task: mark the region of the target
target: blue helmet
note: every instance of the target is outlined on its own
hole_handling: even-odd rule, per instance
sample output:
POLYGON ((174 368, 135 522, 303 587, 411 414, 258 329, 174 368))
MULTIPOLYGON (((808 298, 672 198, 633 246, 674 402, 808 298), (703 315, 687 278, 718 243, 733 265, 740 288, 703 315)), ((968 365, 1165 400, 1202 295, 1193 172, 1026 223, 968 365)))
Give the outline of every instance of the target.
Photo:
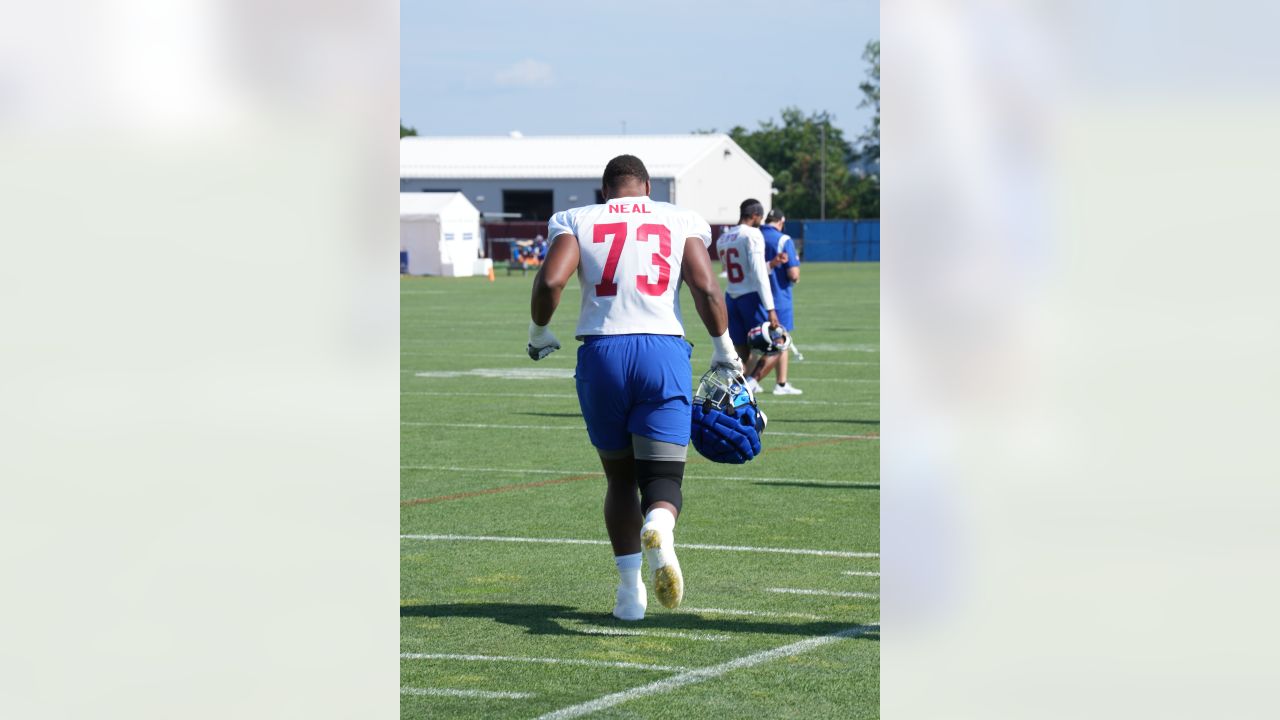
POLYGON ((786 350, 790 343, 790 338, 786 328, 780 325, 772 327, 766 322, 759 326, 751 328, 748 332, 748 346, 766 355, 773 355, 786 350))
POLYGON ((762 453, 761 436, 767 424, 767 418, 759 409, 742 376, 727 367, 711 369, 703 376, 695 393, 692 410, 691 441, 697 451, 708 459, 715 462, 737 464, 745 463, 762 453))

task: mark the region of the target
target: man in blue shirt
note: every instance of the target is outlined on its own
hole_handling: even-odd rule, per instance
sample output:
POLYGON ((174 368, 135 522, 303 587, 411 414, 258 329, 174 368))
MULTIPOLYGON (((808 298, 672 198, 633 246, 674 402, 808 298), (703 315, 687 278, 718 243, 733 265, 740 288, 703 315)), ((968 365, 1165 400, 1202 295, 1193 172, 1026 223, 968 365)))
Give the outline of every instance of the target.
MULTIPOLYGON (((798 283, 800 274, 798 255, 793 239, 781 231, 786 218, 780 209, 772 208, 760 229, 765 239, 765 257, 772 271, 770 281, 779 323, 790 332, 795 330, 792 296, 792 287, 798 283)), ((772 393, 778 395, 801 395, 802 391, 788 383, 788 352, 783 351, 777 365, 777 383, 772 393)))

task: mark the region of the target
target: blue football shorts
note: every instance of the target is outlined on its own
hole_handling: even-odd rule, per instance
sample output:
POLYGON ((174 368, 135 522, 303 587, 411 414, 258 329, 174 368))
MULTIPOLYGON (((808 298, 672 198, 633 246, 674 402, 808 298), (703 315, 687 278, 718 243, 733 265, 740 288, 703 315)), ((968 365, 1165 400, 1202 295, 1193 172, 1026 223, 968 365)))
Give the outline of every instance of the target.
POLYGON ((747 335, 751 328, 757 327, 768 321, 768 315, 762 305, 758 293, 752 292, 736 298, 726 295, 726 305, 728 313, 728 329, 731 340, 735 346, 747 345, 747 335))
POLYGON ((794 320, 794 307, 789 303, 784 304, 778 303, 775 308, 780 324, 784 327, 791 331, 795 329, 794 320))
POLYGON ((690 360, 692 346, 682 337, 665 335, 630 334, 620 335, 587 336, 578 350, 578 360, 575 375, 578 397, 590 440, 597 449, 607 451, 624 449, 631 446, 631 434, 683 446, 689 443, 691 423, 692 375, 690 360))

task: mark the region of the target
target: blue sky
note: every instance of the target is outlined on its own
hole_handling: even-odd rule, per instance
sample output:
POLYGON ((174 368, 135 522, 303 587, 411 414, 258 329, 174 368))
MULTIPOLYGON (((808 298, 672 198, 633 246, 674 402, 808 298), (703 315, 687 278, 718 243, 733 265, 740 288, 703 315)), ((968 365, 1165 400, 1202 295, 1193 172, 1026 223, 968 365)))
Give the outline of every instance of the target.
POLYGON ((403 121, 425 135, 503 134, 516 129, 528 135, 618 133, 625 120, 627 133, 683 133, 698 129, 727 130, 736 124, 752 128, 790 104, 809 111, 828 110, 851 140, 867 125, 870 110, 857 107, 862 97, 857 87, 866 70, 860 55, 867 41, 879 38, 879 3, 865 0, 788 0, 784 2, 669 0, 631 4, 561 0, 530 2, 483 0, 401 0, 401 112, 403 121))

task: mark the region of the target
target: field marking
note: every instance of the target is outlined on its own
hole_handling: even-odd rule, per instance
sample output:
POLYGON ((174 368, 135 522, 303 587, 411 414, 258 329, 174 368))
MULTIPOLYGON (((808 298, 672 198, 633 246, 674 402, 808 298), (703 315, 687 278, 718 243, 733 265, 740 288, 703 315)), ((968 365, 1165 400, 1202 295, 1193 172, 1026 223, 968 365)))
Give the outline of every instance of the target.
POLYGON ((570 665, 594 667, 606 667, 669 672, 679 672, 688 671, 689 667, 658 665, 618 661, 603 661, 584 659, 550 658, 534 657, 473 655, 461 654, 415 653, 401 653, 400 658, 414 660, 440 660, 494 662, 515 662, 570 665))
POLYGON ((566 720, 579 717, 612 707, 637 698, 666 692, 685 686, 716 678, 734 670, 750 667, 776 659, 800 654, 842 639, 856 637, 879 629, 878 625, 866 626, 859 625, 828 635, 813 637, 782 646, 741 657, 716 665, 689 671, 681 674, 570 706, 540 716, 537 720, 566 720))
POLYGON ((423 378, 454 378, 471 377, 488 379, 523 380, 573 379, 575 370, 571 368, 539 367, 527 367, 523 368, 476 368, 464 371, 447 370, 443 371, 415 371, 413 376, 423 378))
POLYGON ((402 391, 400 395, 415 395, 461 397, 499 397, 508 399, 533 397, 538 398, 568 398, 577 399, 577 394, 561 393, 521 393, 517 395, 512 393, 487 393, 465 392, 443 392, 421 391, 402 391))
POLYGON ((798 365, 802 363, 805 365, 822 365, 845 366, 859 366, 880 365, 880 361, 833 361, 807 360, 805 361, 793 361, 798 365))
POLYGON ((879 345, 867 343, 846 344, 834 343, 806 343, 802 349, 807 352, 879 352, 879 345))
MULTIPOLYGON (((399 536, 403 540, 504 542, 527 543, 598 545, 610 545, 609 541, 599 540, 560 538, 535 538, 500 536, 486 536, 443 534, 413 534, 399 536)), ((769 553, 851 558, 880 558, 879 552, 860 552, 810 549, 720 545, 708 544, 686 544, 677 544, 678 549, 690 549, 769 553)))
MULTIPOLYGON (((513 424, 463 423, 450 423, 402 421, 401 426, 488 429, 554 430, 559 431, 576 431, 581 432, 585 430, 584 426, 513 424)), ((771 431, 766 431, 766 435, 802 437, 834 438, 852 440, 880 440, 880 435, 857 435, 818 433, 771 431)))
POLYGON ((544 486, 562 484, 597 478, 598 474, 584 474, 582 475, 573 475, 528 482, 454 493, 426 498, 419 498, 407 499, 400 502, 401 507, 405 507, 462 499, 523 489, 535 488, 544 486))
POLYGON ((838 591, 811 589, 787 588, 766 588, 767 592, 816 596, 846 597, 853 598, 879 599, 878 594, 862 592, 838 591))
MULTIPOLYGON (((401 466, 400 470, 419 470, 513 474, 571 474, 580 475, 593 474, 603 476, 603 470, 562 470, 480 467, 440 466, 421 465, 423 466, 401 466)), ((836 487, 876 487, 879 483, 862 483, 810 478, 789 478, 742 476, 693 475, 685 474, 684 479, 708 480, 752 481, 762 483, 792 483, 801 482, 836 487)))
MULTIPOLYGON (((401 391, 400 395, 415 395, 449 397, 477 397, 524 398, 528 397, 539 398, 552 398, 577 399, 577 395, 572 393, 524 393, 514 394, 510 392, 501 393, 461 392, 431 391, 401 391)), ((799 404, 806 405, 863 406, 880 406, 879 400, 868 401, 841 401, 819 400, 797 400, 785 395, 788 399, 782 401, 789 405, 799 404)))
POLYGON ((711 641, 719 642, 728 641, 734 639, 730 635, 658 630, 640 630, 598 627, 580 627, 573 630, 577 632, 594 635, 611 636, 636 636, 711 641))
POLYGON ((762 611, 732 609, 680 607, 681 611, 706 614, 759 617, 770 617, 804 619, 816 621, 824 621, 829 619, 821 616, 806 613, 762 611))
POLYGON ((880 572, 872 571, 844 571, 842 574, 849 576, 868 577, 880 577, 880 572))
POLYGON ((439 696, 491 699, 523 699, 535 697, 535 693, 521 692, 487 691, 479 690, 441 688, 423 688, 401 687, 400 691, 402 695, 439 696))

